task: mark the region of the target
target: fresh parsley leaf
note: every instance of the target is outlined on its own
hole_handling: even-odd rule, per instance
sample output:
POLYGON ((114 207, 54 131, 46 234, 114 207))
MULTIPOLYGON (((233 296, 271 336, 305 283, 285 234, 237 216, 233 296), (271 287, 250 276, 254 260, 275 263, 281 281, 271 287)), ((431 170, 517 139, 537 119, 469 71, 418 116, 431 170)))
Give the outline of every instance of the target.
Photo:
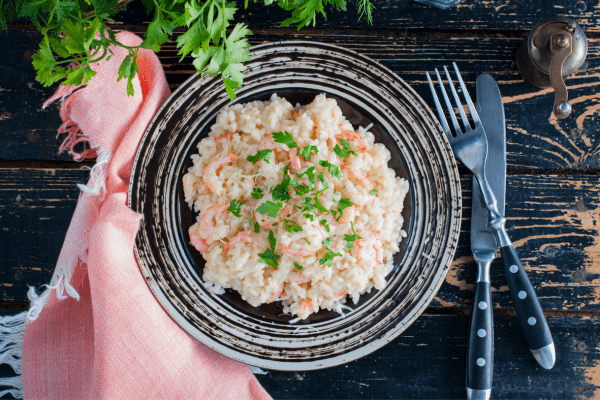
POLYGON ((277 268, 278 266, 278 260, 281 256, 277 255, 272 249, 268 248, 263 253, 259 253, 258 256, 260 257, 258 261, 261 263, 271 266, 273 268, 277 268))
POLYGON ((302 227, 301 226, 286 218, 282 218, 282 222, 284 226, 284 227, 288 233, 299 232, 303 231, 302 227))
POLYGON ((347 241, 347 247, 346 245, 347 250, 352 250, 354 245, 354 241, 359 240, 363 238, 358 235, 357 235, 354 229, 353 224, 351 221, 351 226, 353 234, 351 235, 345 234, 344 236, 344 240, 347 241))
POLYGON ((324 174, 322 172, 318 172, 320 173, 317 173, 317 177, 325 187, 326 188, 328 188, 328 185, 324 177, 324 174))
POLYGON ((287 131, 284 132, 274 132, 273 131, 272 136, 275 142, 287 145, 290 149, 299 147, 295 141, 287 131))
POLYGON ((299 155, 303 157, 307 162, 310 158, 311 154, 311 152, 314 152, 316 156, 319 152, 317 146, 313 145, 307 145, 299 151, 299 155))
POLYGON ((301 197, 305 195, 310 192, 310 188, 305 185, 300 184, 294 179, 290 179, 290 184, 294 190, 297 195, 301 197))
POLYGON ((241 217, 240 209, 241 207, 244 203, 241 201, 236 199, 231 202, 229 207, 226 211, 230 211, 233 215, 237 217, 241 217))
POLYGON ((337 256, 339 257, 343 257, 343 254, 336 252, 331 251, 328 246, 329 246, 331 242, 330 238, 327 239, 321 242, 327 250, 327 252, 319 261, 319 265, 327 264, 328 267, 331 267, 333 258, 337 256))
POLYGON ((329 233, 330 231, 330 227, 327 221, 328 220, 322 219, 318 221, 320 222, 319 223, 324 226, 327 232, 329 233))
POLYGON ((253 226, 254 228, 254 232, 256 233, 260 233, 260 224, 257 223, 259 222, 254 222, 253 226))
POLYGON ((303 266, 295 262, 293 263, 295 268, 300 271, 301 271, 305 268, 303 266))
POLYGON ((310 241, 306 238, 303 238, 306 242, 307 243, 310 245, 311 245, 310 241))
POLYGON ((319 163, 322 166, 328 168, 328 172, 339 180, 343 179, 340 170, 338 166, 332 164, 325 160, 320 160, 319 163))
POLYGON ((342 218, 344 209, 354 205, 353 201, 352 203, 348 198, 341 198, 338 202, 338 210, 340 214, 336 221, 338 221, 342 218))
POLYGON ((271 231, 270 233, 269 231, 268 238, 270 246, 273 251, 275 250, 276 243, 276 239, 273 232, 271 231))
POLYGON ((275 218, 276 217, 278 212, 283 208, 282 203, 278 202, 279 203, 276 203, 270 200, 260 204, 260 206, 255 210, 261 214, 266 215, 267 215, 271 218, 275 218))
POLYGON ((315 196, 314 201, 314 207, 318 210, 322 212, 327 212, 330 211, 326 209, 320 202, 317 196, 315 196))
POLYGON ((340 147, 340 146, 336 144, 334 148, 334 150, 335 154, 342 158, 346 158, 350 156, 351 155, 356 155, 358 154, 350 149, 350 144, 346 139, 342 138, 341 137, 340 142, 341 142, 343 147, 340 147))
POLYGON ((309 219, 310 219, 310 223, 311 222, 315 220, 315 218, 314 214, 308 213, 304 213, 304 218, 309 219))
POLYGON ((330 246, 332 240, 331 238, 327 238, 322 241, 323 246, 327 247, 326 248, 330 246))
POLYGON ((374 195, 378 192, 376 189, 373 189, 368 193, 373 196, 374 195))
POLYGON ((246 157, 246 160, 255 164, 261 159, 262 159, 268 164, 270 164, 270 158, 272 151, 271 149, 264 149, 262 150, 258 150, 256 154, 246 157))
POLYGON ((290 182, 291 178, 288 173, 288 167, 286 166, 283 170, 284 178, 282 182, 274 187, 272 192, 272 196, 274 200, 279 201, 287 201, 291 199, 291 197, 289 194, 289 190, 290 182))
POLYGON ((251 193, 251 197, 256 200, 261 199, 264 195, 263 190, 259 188, 253 188, 253 190, 251 193))
POLYGON ((315 172, 315 166, 311 166, 310 168, 301 173, 295 173, 295 176, 298 178, 302 178, 303 176, 307 176, 308 179, 314 183, 315 172))

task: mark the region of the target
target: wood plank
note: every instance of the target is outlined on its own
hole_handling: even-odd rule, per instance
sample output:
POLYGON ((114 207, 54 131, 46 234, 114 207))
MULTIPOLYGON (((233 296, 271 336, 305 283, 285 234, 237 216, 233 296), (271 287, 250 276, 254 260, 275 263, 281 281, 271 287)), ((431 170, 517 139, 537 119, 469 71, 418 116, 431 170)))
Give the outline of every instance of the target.
MULTIPOLYGON (((432 36, 387 32, 385 37, 360 33, 328 31, 326 35, 297 33, 293 30, 260 31, 250 39, 253 44, 294 39, 322 41, 346 47, 377 60, 396 73, 416 90, 431 107, 433 105, 423 72, 456 60, 472 94, 477 75, 484 72, 492 74, 498 80, 505 105, 507 128, 508 168, 513 171, 530 170, 573 170, 600 169, 600 141, 598 113, 600 98, 600 40, 590 40, 586 70, 579 72, 567 81, 570 98, 574 106, 573 116, 559 121, 551 115, 555 94, 551 91, 532 88, 520 79, 513 60, 520 39, 499 37, 473 38, 462 35, 432 36)), ((44 116, 53 115, 49 119, 28 117, 30 103, 33 109, 39 108, 44 98, 52 91, 39 92, 33 100, 22 101, 18 89, 26 90, 17 85, 0 100, 0 114, 9 113, 10 117, 0 120, 0 132, 7 132, 0 138, 0 159, 9 160, 35 159, 40 160, 69 159, 66 155, 57 156, 59 141, 54 138, 59 122, 56 109, 39 114, 44 116), (31 132, 40 132, 37 144, 30 143, 28 139, 31 132)), ((189 57, 179 64, 175 45, 165 45, 159 55, 170 86, 175 89, 195 72, 189 57)), ((10 30, 8 34, 14 44, 10 46, 14 53, 24 52, 35 44, 37 33, 30 31, 10 30)), ((33 82, 33 70, 26 72, 26 66, 20 67, 5 66, 25 82, 33 82)), ((0 87, 4 87, 6 78, 0 76, 0 87)), ((41 86, 35 82, 30 85, 39 91, 41 86)), ((138 26, 136 32, 143 33, 138 26)))
MULTIPOLYGON (((290 372, 270 371, 265 375, 256 375, 259 381, 275 399, 460 399, 466 397, 465 388, 466 338, 469 320, 467 316, 446 316, 422 315, 405 333, 381 349, 359 360, 337 367, 322 370, 305 372, 290 372)), ((545 370, 539 367, 522 341, 516 317, 512 316, 495 316, 494 320, 495 350, 492 398, 503 399, 594 399, 600 397, 600 339, 597 333, 598 318, 564 317, 549 317, 548 322, 552 331, 557 353, 557 361, 553 370, 545 370)))
MULTIPOLYGON (((489 0, 483 1, 467 0, 460 4, 447 10, 442 10, 409 0, 373 0, 373 25, 358 20, 356 2, 348 2, 346 12, 329 7, 325 7, 327 17, 317 16, 317 28, 337 28, 377 30, 381 29, 420 30, 442 30, 465 31, 479 30, 494 31, 516 31, 531 30, 540 20, 556 17, 564 17, 576 20, 587 33, 600 32, 599 15, 600 6, 594 0, 489 0)), ((248 9, 244 9, 244 1, 238 0, 238 10, 235 21, 248 24, 251 30, 260 28, 267 29, 277 28, 283 20, 289 17, 290 13, 283 10, 275 4, 266 7, 262 2, 249 4, 248 9)), ((138 1, 128 5, 128 10, 117 16, 117 20, 127 24, 138 24, 152 21, 146 14, 143 4, 138 1)))
MULTIPOLYGON (((599 311, 600 306, 600 176, 508 176, 506 208, 508 218, 507 227, 545 310, 599 311)), ((73 212, 78 194, 75 184, 85 180, 88 172, 79 170, 0 169, 0 227, 0 245, 3 256, 0 261, 0 295, 0 301, 26 301, 27 284, 37 286, 47 283, 51 275, 73 212), (18 273, 23 275, 19 281, 14 275, 18 273)), ((475 269, 469 246, 471 177, 465 175, 462 179, 463 197, 463 224, 454 263, 432 307, 470 307, 475 269)), ((495 261, 491 274, 495 308, 512 308, 499 261, 495 261)))
POLYGON ((0 169, 0 243, 0 301, 27 301, 26 293, 29 285, 38 287, 49 282, 61 249, 79 194, 76 183, 85 183, 89 174, 87 170, 71 169, 56 170, 48 169, 0 169))

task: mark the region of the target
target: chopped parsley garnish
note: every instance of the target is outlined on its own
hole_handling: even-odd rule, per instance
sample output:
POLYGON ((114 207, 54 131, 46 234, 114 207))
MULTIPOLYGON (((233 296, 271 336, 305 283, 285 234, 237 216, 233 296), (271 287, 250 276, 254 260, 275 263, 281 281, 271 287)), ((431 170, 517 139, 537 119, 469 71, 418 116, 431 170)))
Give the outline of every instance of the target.
POLYGON ((343 254, 336 252, 331 251, 328 247, 329 246, 331 242, 331 238, 326 239, 322 241, 323 246, 327 249, 327 253, 319 260, 319 265, 327 264, 328 267, 331 267, 333 258, 337 256, 339 257, 343 257, 343 254))
POLYGON ((302 227, 301 226, 286 218, 282 218, 282 222, 284 226, 284 227, 288 233, 299 232, 303 231, 302 227))
POLYGON ((334 195, 339 195, 340 193, 336 190, 334 190, 334 195))
POLYGON ((311 222, 314 221, 314 214, 310 213, 305 213, 303 214, 305 218, 309 219, 311 222))
POLYGON ((283 170, 284 178, 282 182, 274 187, 272 192, 272 196, 274 200, 279 201, 286 201, 291 199, 291 196, 289 194, 289 189, 291 178, 288 173, 288 167, 286 166, 283 170))
POLYGON ((341 181, 342 177, 340 170, 338 166, 332 164, 325 160, 320 160, 319 163, 322 166, 328 168, 328 172, 333 176, 337 178, 341 181))
POLYGON ((268 235, 269 242, 271 247, 267 249, 263 253, 259 253, 258 256, 261 257, 258 261, 274 268, 278 268, 278 260, 281 256, 277 255, 275 252, 276 239, 272 231, 268 235))
POLYGON ((299 179, 306 175, 309 181, 309 186, 310 190, 312 190, 316 187, 314 177, 315 179, 315 167, 313 166, 301 173, 295 173, 295 176, 299 179))
POLYGON ((233 215, 237 217, 241 217, 240 208, 244 203, 241 201, 236 199, 231 202, 229 207, 226 211, 230 211, 233 215))
POLYGON ((293 263, 295 268, 300 271, 301 271, 305 268, 303 266, 295 262, 293 263))
POLYGON ((294 179, 290 179, 290 184, 294 190, 297 195, 301 197, 309 193, 310 189, 305 185, 300 184, 294 179))
POLYGON ((326 181, 322 172, 318 172, 320 173, 317 173, 317 177, 326 188, 328 187, 328 185, 326 181))
POLYGON ((330 231, 330 228, 328 223, 327 220, 323 219, 322 219, 318 221, 320 222, 319 223, 324 226, 326 230, 329 234, 330 231))
POLYGON ((311 153, 312 152, 314 152, 316 156, 319 152, 317 146, 312 145, 308 145, 298 151, 298 154, 308 161, 310 159, 311 153))
POLYGON ((314 207, 318 210, 322 212, 328 212, 328 211, 320 202, 317 196, 315 196, 314 199, 314 207))
POLYGON ((311 245, 310 241, 306 238, 302 238, 310 245, 311 245))
POLYGON ((253 188, 253 190, 251 193, 251 197, 256 200, 261 199, 264 195, 263 190, 259 188, 253 188))
POLYGON ((341 198, 338 202, 338 210, 340 214, 336 221, 339 221, 342 217, 344 208, 345 209, 355 204, 352 202, 347 198, 341 198))
POLYGON ((273 131, 272 136, 275 142, 287 145, 290 149, 299 147, 295 141, 287 131, 284 132, 274 132, 273 131))
POLYGON ((341 142, 343 147, 340 147, 340 146, 336 144, 334 148, 334 150, 335 154, 342 158, 346 158, 350 156, 351 155, 357 155, 357 153, 351 150, 350 147, 350 143, 345 139, 341 138, 340 141, 341 142))
POLYGON ((261 214, 266 215, 267 215, 271 218, 275 218, 276 217, 278 212, 283 208, 283 206, 281 202, 276 203, 272 201, 267 201, 263 203, 255 210, 261 214))
POLYGON ((251 162, 255 164, 261 159, 262 159, 268 164, 270 164, 270 156, 272 152, 272 150, 268 149, 262 149, 264 150, 259 150, 255 155, 246 157, 247 161, 251 162))
POLYGON ((370 195, 374 196, 378 191, 376 189, 372 189, 369 193, 370 195))
POLYGON ((344 236, 344 240, 347 241, 347 247, 346 245, 347 250, 352 250, 354 245, 354 241, 362 239, 362 237, 358 236, 355 231, 353 225, 351 221, 351 226, 353 234, 351 235, 345 234, 344 236))
POLYGON ((259 226, 258 222, 254 222, 253 226, 254 228, 254 232, 256 233, 260 233, 260 224, 259 226))

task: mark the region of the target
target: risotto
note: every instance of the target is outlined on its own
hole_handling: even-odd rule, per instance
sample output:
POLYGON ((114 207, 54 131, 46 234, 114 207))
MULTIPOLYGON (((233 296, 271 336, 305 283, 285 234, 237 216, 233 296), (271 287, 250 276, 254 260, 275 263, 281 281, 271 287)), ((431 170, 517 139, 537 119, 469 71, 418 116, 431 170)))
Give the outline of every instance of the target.
POLYGON ((221 111, 209 135, 198 144, 199 154, 192 155, 193 165, 183 177, 185 199, 198 214, 197 221, 189 230, 191 244, 201 253, 206 261, 203 277, 208 289, 220 295, 227 287, 238 291, 243 299, 254 306, 281 300, 287 313, 303 319, 323 308, 343 313, 346 300, 358 301, 360 294, 385 287, 386 277, 393 267, 393 256, 399 249, 399 243, 406 234, 402 229, 403 219, 401 215, 404 198, 409 189, 408 182, 387 166, 391 154, 383 144, 374 143, 374 135, 361 127, 356 132, 344 117, 335 100, 319 95, 307 106, 295 106, 273 94, 270 101, 231 106, 221 111))

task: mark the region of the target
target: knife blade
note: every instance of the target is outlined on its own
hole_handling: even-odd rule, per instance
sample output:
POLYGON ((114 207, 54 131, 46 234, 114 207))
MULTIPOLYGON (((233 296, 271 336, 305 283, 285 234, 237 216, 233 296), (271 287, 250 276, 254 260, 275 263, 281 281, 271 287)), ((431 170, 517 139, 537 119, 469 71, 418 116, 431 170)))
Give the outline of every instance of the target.
MULTIPOLYGON (((488 226, 488 212, 483 203, 478 182, 473 177, 471 219, 471 249, 478 268, 468 345, 467 364, 467 399, 490 399, 493 373, 493 321, 489 272, 491 263, 496 257, 498 244, 494 233, 488 226)), ((497 200, 499 211, 504 215, 506 162, 506 149, 504 111, 500 92, 493 78, 487 74, 481 74, 476 81, 476 108, 485 131, 488 143, 488 153, 486 163, 486 177, 497 200)))

